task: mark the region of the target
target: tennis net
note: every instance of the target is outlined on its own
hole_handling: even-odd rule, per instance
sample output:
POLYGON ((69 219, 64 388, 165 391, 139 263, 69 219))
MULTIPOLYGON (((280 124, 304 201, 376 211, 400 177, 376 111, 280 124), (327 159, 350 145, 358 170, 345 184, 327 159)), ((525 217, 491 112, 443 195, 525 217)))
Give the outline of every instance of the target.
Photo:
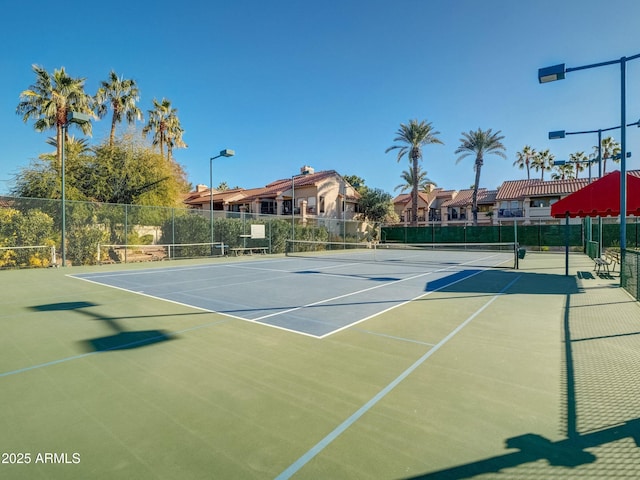
POLYGON ((197 258, 202 257, 220 256, 225 254, 228 247, 220 242, 212 243, 165 244, 141 245, 118 245, 98 244, 98 258, 101 263, 126 263, 197 258))
POLYGON ((0 247, 0 269, 31 267, 49 267, 56 264, 56 251, 54 246, 46 245, 39 245, 35 246, 24 246, 0 247))
POLYGON ((286 247, 286 255, 292 257, 370 262, 391 262, 428 263, 440 265, 465 265, 492 268, 518 268, 518 245, 512 242, 490 243, 434 243, 412 244, 388 243, 378 244, 372 243, 329 242, 298 240, 287 240, 286 247))

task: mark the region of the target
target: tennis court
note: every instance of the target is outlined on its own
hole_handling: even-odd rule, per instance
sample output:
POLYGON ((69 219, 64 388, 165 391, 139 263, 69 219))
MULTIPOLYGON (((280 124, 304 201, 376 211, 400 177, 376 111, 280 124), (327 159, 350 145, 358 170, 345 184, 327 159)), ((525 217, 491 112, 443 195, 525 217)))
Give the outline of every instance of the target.
POLYGON ((434 479, 439 478, 633 478, 640 474, 639 440, 640 396, 635 378, 640 362, 640 317, 637 303, 615 286, 617 278, 599 278, 592 273, 593 262, 584 255, 571 255, 571 276, 564 276, 564 257, 552 254, 529 254, 514 270, 511 257, 487 259, 487 254, 436 253, 436 258, 402 259, 376 251, 374 259, 330 258, 311 251, 302 258, 257 255, 224 259, 2 272, 0 327, 0 428, 0 477, 9 479, 314 478, 434 479))
POLYGON ((291 258, 279 258, 250 262, 237 262, 200 266, 157 268, 133 272, 92 273, 73 275, 77 278, 233 317, 321 338, 411 301, 480 273, 485 269, 501 266, 514 267, 514 244, 490 244, 497 249, 470 249, 429 250, 390 245, 375 251, 369 246, 362 248, 345 248, 348 244, 333 244, 326 242, 297 242, 296 246, 308 247, 291 258))

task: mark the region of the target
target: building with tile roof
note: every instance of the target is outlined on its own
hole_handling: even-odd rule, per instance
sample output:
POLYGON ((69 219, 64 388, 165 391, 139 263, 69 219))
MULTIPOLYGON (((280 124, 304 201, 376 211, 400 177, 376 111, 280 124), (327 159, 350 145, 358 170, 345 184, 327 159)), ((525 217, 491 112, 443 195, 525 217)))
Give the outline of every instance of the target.
POLYGON ((303 217, 311 217, 352 220, 357 212, 357 206, 360 196, 356 189, 334 170, 315 172, 312 167, 303 166, 299 174, 287 178, 276 180, 263 187, 247 189, 242 188, 220 191, 200 185, 186 197, 185 202, 190 208, 208 210, 213 202, 213 211, 238 212, 266 215, 299 215, 303 217))
MULTIPOLYGON (((334 170, 316 172, 310 166, 304 166, 298 175, 273 181, 263 187, 247 189, 240 188, 222 191, 212 190, 201 184, 184 201, 191 208, 209 210, 212 200, 214 211, 237 212, 277 215, 296 215, 312 218, 341 219, 352 220, 357 215, 360 196, 354 187, 334 170)), ((504 181, 497 190, 478 189, 478 221, 480 225, 502 224, 515 221, 522 224, 541 223, 558 223, 551 215, 551 205, 560 199, 588 185, 590 181, 586 178, 579 179, 545 180, 537 179, 504 181)), ((447 190, 433 186, 429 192, 419 192, 418 215, 419 225, 466 225, 472 223, 472 189, 457 190, 447 190)), ((403 193, 393 199, 394 210, 400 218, 400 224, 409 225, 412 207, 411 193, 403 193)), ((629 171, 628 174, 640 176, 640 171, 629 171)))
MULTIPOLYGON (((557 223, 551 216, 550 207, 554 202, 580 189, 589 183, 589 179, 535 180, 506 180, 497 190, 478 189, 478 223, 488 225, 516 221, 526 224, 542 222, 557 223)), ((448 225, 465 224, 472 222, 472 202, 473 188, 457 191, 436 189, 428 194, 422 194, 419 209, 429 211, 428 221, 424 214, 419 220, 423 225, 432 224, 448 225)), ((411 212, 411 195, 400 195, 394 199, 394 205, 401 218, 408 219, 406 212, 411 212)))

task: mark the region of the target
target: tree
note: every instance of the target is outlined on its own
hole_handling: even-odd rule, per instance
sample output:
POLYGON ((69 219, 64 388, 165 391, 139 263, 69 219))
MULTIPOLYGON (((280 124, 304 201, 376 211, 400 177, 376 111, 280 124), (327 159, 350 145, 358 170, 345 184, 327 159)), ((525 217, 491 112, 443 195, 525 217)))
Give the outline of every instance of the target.
POLYGON ((555 166, 556 171, 552 173, 552 179, 557 180, 563 180, 568 179, 575 178, 575 172, 574 174, 575 169, 573 163, 566 163, 564 164, 555 166))
POLYGON ((181 126, 180 122, 177 116, 174 115, 169 117, 167 124, 166 138, 167 140, 167 156, 170 160, 173 158, 173 148, 187 148, 187 144, 183 140, 183 136, 184 130, 181 126))
MULTIPOLYGON (((189 190, 185 172, 180 165, 163 157, 135 140, 132 135, 128 135, 111 145, 106 141, 93 149, 83 150, 80 143, 68 151, 66 168, 67 172, 66 189, 68 199, 112 203, 166 206, 182 206, 181 195, 189 190)), ((60 188, 59 177, 55 168, 53 155, 45 154, 18 173, 12 193, 17 196, 40 198, 60 198, 60 188)))
POLYGON ((535 149, 528 145, 525 145, 521 152, 517 152, 516 157, 517 157, 513 164, 514 166, 518 166, 519 169, 526 169, 527 173, 527 179, 530 179, 530 171, 532 159, 534 159, 537 153, 535 149))
POLYGON ((481 171, 484 161, 484 156, 492 154, 506 159, 505 148, 502 141, 505 137, 500 135, 501 131, 493 133, 491 128, 485 131, 479 129, 475 131, 463 132, 460 141, 460 145, 455 152, 455 154, 460 154, 456 162, 458 162, 470 155, 475 155, 475 161, 474 165, 475 173, 475 179, 472 198, 473 226, 477 225, 478 208, 477 203, 477 196, 480 180, 481 171))
MULTIPOLYGON (((393 150, 398 150, 397 157, 398 162, 406 155, 411 163, 413 174, 413 178, 417 179, 419 175, 419 161, 423 158, 422 149, 425 145, 432 144, 444 144, 441 140, 436 137, 441 133, 434 130, 431 123, 413 119, 407 124, 401 124, 393 141, 401 144, 394 145, 386 149, 385 154, 393 150)), ((419 189, 417 181, 415 182, 412 189, 412 214, 411 224, 416 227, 418 223, 417 211, 418 213, 418 193, 419 189)))
MULTIPOLYGON (((613 137, 607 137, 601 140, 601 146, 602 172, 603 176, 606 172, 607 160, 611 159, 616 162, 620 162, 619 158, 616 159, 615 156, 621 154, 621 147, 619 143, 615 141, 613 137)), ((595 149, 597 154, 598 147, 596 145, 595 149)))
MULTIPOLYGON (((401 190, 401 193, 412 189, 415 182, 413 175, 413 170, 406 170, 402 172, 401 177, 405 183, 397 185, 394 189, 394 191, 401 190)), ((437 185, 433 181, 426 177, 427 172, 420 169, 419 168, 417 182, 419 191, 427 191, 430 184, 437 185)))
MULTIPOLYGON (((36 82, 20 94, 20 101, 15 112, 22 116, 25 123, 30 119, 35 119, 34 127, 36 131, 40 132, 50 129, 56 129, 56 159, 58 170, 62 162, 62 136, 63 128, 67 123, 67 116, 70 111, 92 115, 93 98, 84 92, 84 78, 75 78, 68 76, 63 66, 60 70, 55 70, 52 76, 43 68, 34 64, 32 68, 36 75, 36 82)), ((90 135, 92 130, 90 121, 79 125, 84 134, 90 135)))
POLYGON ((167 145, 167 158, 172 159, 172 148, 183 148, 187 147, 182 138, 184 131, 181 127, 177 114, 177 109, 171 107, 171 102, 164 98, 159 102, 153 98, 154 109, 148 111, 149 115, 147 124, 142 131, 145 136, 153 131, 153 138, 152 143, 159 146, 161 155, 164 156, 164 146, 167 145))
POLYGON ((536 172, 540 170, 541 172, 541 180, 544 180, 544 171, 551 171, 555 156, 551 153, 549 149, 545 150, 537 153, 534 158, 531 165, 535 168, 536 172))
POLYGON ((393 208, 392 197, 391 195, 378 188, 369 188, 365 187, 360 191, 361 197, 359 202, 360 214, 364 220, 372 223, 373 227, 370 232, 370 239, 376 239, 376 234, 379 224, 386 221, 396 221, 396 216, 393 208))
POLYGON ((574 164, 575 168, 575 178, 578 178, 580 173, 586 169, 587 169, 590 164, 591 160, 587 156, 584 151, 579 151, 569 155, 569 160, 574 164))
POLYGON ((91 178, 93 186, 91 190, 93 200, 109 203, 118 203, 144 205, 169 206, 174 207, 182 204, 181 195, 189 190, 185 172, 180 165, 165 157, 138 143, 129 134, 112 145, 105 143, 95 148, 95 156, 92 164, 87 164, 85 176, 91 178))
POLYGON ((142 113, 136 104, 139 100, 139 91, 135 81, 136 80, 119 78, 116 73, 112 70, 109 75, 109 81, 102 81, 95 98, 96 107, 97 113, 99 118, 103 118, 111 107, 112 112, 111 127, 109 139, 109 144, 114 145, 116 125, 126 119, 129 124, 133 124, 137 120, 142 120, 142 113))

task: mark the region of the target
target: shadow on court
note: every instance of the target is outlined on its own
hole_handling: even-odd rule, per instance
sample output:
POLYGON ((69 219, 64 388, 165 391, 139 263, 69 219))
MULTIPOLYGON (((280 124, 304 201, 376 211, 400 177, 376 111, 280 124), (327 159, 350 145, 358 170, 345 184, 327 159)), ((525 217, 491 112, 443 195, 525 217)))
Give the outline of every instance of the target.
POLYGON ((436 291, 460 293, 472 293, 495 294, 501 292, 505 285, 516 277, 521 279, 504 293, 509 294, 561 295, 578 293, 580 290, 575 278, 554 274, 529 273, 516 271, 490 270, 480 270, 468 269, 459 271, 426 283, 425 292, 436 291))
POLYGON ((113 332, 112 334, 87 340, 80 342, 84 350, 89 352, 94 351, 102 352, 118 350, 124 350, 138 348, 176 339, 175 335, 166 332, 162 330, 149 330, 127 331, 121 327, 117 319, 98 315, 87 309, 98 306, 99 305, 89 302, 60 302, 62 303, 47 304, 30 307, 34 310, 42 312, 49 311, 72 311, 76 313, 104 323, 113 332))
MULTIPOLYGON (((580 310, 587 308, 606 308, 614 304, 631 308, 630 313, 637 315, 637 302, 609 302, 582 300, 573 294, 579 291, 573 277, 549 276, 545 281, 547 291, 563 285, 570 291, 559 289, 566 296, 563 323, 563 389, 563 418, 565 439, 553 441, 535 433, 528 433, 505 439, 504 444, 509 451, 484 459, 410 477, 404 480, 468 479, 480 475, 495 474, 505 478, 564 478, 569 475, 585 479, 637 478, 640 471, 638 460, 640 453, 640 403, 636 375, 640 362, 640 333, 637 329, 637 322, 615 321, 615 313, 611 312, 596 325, 599 335, 593 335, 594 324, 587 325, 586 317, 581 317, 580 310), (566 469, 579 469, 571 473, 566 469)), ((526 283, 513 287, 528 289, 526 283)), ((464 285, 454 286, 464 291, 464 285)), ((626 311, 617 313, 625 317, 626 311)))

